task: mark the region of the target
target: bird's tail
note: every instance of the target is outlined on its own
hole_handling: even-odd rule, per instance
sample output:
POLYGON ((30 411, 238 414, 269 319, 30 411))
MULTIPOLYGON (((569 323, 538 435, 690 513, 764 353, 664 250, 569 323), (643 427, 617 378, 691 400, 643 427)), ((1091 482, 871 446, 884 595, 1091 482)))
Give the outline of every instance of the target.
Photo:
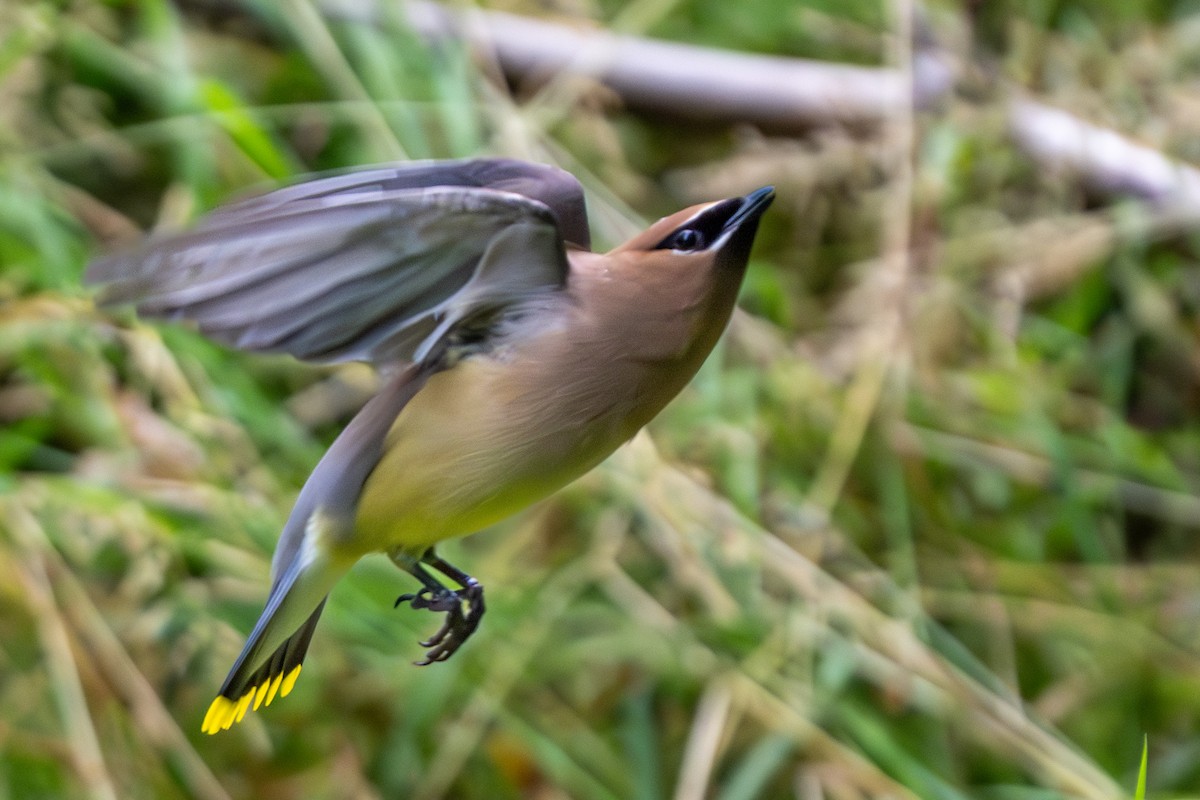
POLYGON ((218 694, 209 707, 202 726, 204 733, 214 734, 242 720, 247 711, 272 702, 277 697, 289 694, 296 680, 330 589, 340 573, 310 565, 308 569, 292 569, 274 586, 265 609, 218 694), (314 609, 312 597, 317 598, 314 609))
POLYGON ((313 633, 324 605, 324 599, 298 631, 281 644, 266 662, 252 672, 242 667, 242 658, 231 671, 217 696, 210 705, 202 726, 203 732, 211 734, 228 729, 243 718, 247 710, 256 710, 263 704, 269 705, 277 695, 283 697, 289 694, 298 676, 313 633))

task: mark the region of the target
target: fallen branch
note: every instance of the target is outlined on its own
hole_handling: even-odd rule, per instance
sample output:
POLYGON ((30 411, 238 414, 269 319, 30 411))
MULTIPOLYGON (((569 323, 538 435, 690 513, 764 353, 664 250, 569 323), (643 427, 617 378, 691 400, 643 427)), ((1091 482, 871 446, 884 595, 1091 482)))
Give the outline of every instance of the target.
MULTIPOLYGON (((917 25, 911 93, 895 70, 735 52, 624 35, 475 8, 452 9, 427 0, 411 0, 402 7, 409 26, 428 41, 464 40, 482 57, 491 57, 509 82, 533 89, 564 75, 592 79, 614 91, 629 108, 694 120, 729 124, 744 123, 779 132, 795 132, 826 125, 877 126, 910 101, 924 109, 951 93, 958 77, 952 56, 939 48, 925 26, 917 25)), ((1076 173, 1092 190, 1154 202, 1158 213, 1169 213, 1173 230, 1200 214, 1200 170, 1172 159, 1158 151, 1066 112, 1022 97, 1008 104, 1008 127, 1016 145, 1043 168, 1076 173)), ((319 10, 330 18, 379 26, 385 16, 378 0, 320 0, 319 10)), ((187 0, 186 5, 205 14, 244 17, 245 11, 222 0, 187 0)))
POLYGON ((1153 148, 1139 144, 1113 131, 1087 122, 1064 111, 1027 99, 1018 99, 1011 103, 1009 109, 1009 127, 1014 140, 1025 153, 1044 166, 1077 174, 1094 190, 1107 194, 1132 196, 1171 210, 1200 211, 1200 170, 1173 160, 1153 148))
MULTIPOLYGON (((564 73, 595 79, 617 93, 628 106, 697 120, 743 122, 774 130, 794 131, 818 125, 877 125, 900 110, 906 101, 906 84, 894 70, 732 52, 585 29, 498 12, 473 9, 455 12, 435 3, 417 1, 406 5, 409 23, 424 37, 437 41, 453 35, 464 39, 476 50, 493 54, 509 81, 536 86, 564 73)), ((1043 167, 1077 173, 1092 190, 1150 201, 1167 209, 1200 210, 1200 171, 1106 128, 1094 125, 1069 113, 1025 98, 1008 105, 1009 128, 1016 144, 1043 167)), ((924 108, 951 92, 956 78, 951 60, 925 37, 913 55, 912 99, 924 108)), ((326 0, 321 7, 331 16, 370 22, 378 20, 375 0, 326 0)))
MULTIPOLYGON (((827 124, 878 124, 904 105, 902 79, 891 70, 720 50, 555 23, 499 12, 474 9, 451 10, 439 4, 419 0, 405 4, 406 18, 415 31, 430 41, 461 38, 477 51, 494 56, 508 80, 520 85, 537 87, 564 73, 597 80, 618 94, 629 107, 691 119, 720 122, 743 122, 774 130, 792 131, 827 124)), ((951 85, 951 73, 932 57, 923 59, 917 69, 917 97, 923 102, 943 94, 951 85)), ((374 0, 325 0, 320 7, 330 17, 375 24, 380 20, 380 7, 374 0)))

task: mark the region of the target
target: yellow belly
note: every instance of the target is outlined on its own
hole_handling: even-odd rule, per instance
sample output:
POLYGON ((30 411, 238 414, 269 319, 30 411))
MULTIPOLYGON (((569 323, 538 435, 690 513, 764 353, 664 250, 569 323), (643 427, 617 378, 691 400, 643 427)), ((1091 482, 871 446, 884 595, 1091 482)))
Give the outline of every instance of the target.
POLYGON ((517 371, 526 379, 514 382, 512 365, 482 357, 465 360, 449 370, 433 375, 399 415, 388 434, 384 456, 366 481, 359 503, 353 537, 342 545, 354 554, 403 547, 417 552, 444 539, 476 532, 544 498, 599 463, 628 437, 620 408, 598 399, 603 392, 571 391, 557 382, 536 380, 539 366, 517 371), (550 394, 534 392, 533 386, 553 386, 550 394))

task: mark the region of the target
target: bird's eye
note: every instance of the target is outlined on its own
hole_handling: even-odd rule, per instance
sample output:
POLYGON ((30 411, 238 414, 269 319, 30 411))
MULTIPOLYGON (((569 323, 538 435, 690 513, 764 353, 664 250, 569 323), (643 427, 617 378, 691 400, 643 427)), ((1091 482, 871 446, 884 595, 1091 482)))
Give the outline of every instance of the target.
POLYGON ((673 235, 670 240, 670 245, 671 249, 685 252, 701 250, 706 246, 706 238, 701 231, 691 228, 684 228, 673 235))

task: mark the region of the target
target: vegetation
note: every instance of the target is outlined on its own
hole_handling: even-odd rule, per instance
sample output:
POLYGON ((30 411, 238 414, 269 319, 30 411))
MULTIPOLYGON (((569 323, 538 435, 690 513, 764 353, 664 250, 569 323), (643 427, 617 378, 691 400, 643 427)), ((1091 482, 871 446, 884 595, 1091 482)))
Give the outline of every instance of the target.
MULTIPOLYGON (((611 92, 589 81, 563 81, 552 91, 498 84, 494 64, 447 40, 429 45, 390 10, 373 23, 330 18, 311 2, 0 1, 0 798, 300 797, 525 798, 1109 798, 1176 797, 1200 790, 1200 359, 1200 243, 1184 226, 1150 236, 1129 220, 1160 211, 1085 190, 1076 177, 1037 166, 1009 137, 1002 118, 1016 90, 1195 162, 1200 21, 1194 2, 1085 0, 930 3, 928 30, 963 66, 958 90, 915 118, 852 129, 829 125, 791 133, 688 123, 624 109, 611 92), (204 738, 200 719, 262 605, 273 541, 307 472, 374 384, 365 367, 319 368, 228 351, 179 326, 140 324, 128 312, 96 309, 80 279, 87 259, 150 228, 181 225, 231 196, 307 172, 395 159, 463 156, 493 152, 561 163, 585 181, 601 247, 676 207, 775 183, 779 197, 765 220, 739 314, 718 351, 682 397, 607 464, 532 511, 444 551, 489 586, 489 616, 475 639, 449 663, 412 668, 431 618, 390 604, 413 585, 384 559, 366 560, 334 593, 295 692, 226 734, 204 738)), ((821 0, 552 3, 555 13, 617 30, 740 50, 904 68, 903 22, 888 3, 821 0)), ((545 16, 546 4, 510 2, 505 10, 545 16)))

